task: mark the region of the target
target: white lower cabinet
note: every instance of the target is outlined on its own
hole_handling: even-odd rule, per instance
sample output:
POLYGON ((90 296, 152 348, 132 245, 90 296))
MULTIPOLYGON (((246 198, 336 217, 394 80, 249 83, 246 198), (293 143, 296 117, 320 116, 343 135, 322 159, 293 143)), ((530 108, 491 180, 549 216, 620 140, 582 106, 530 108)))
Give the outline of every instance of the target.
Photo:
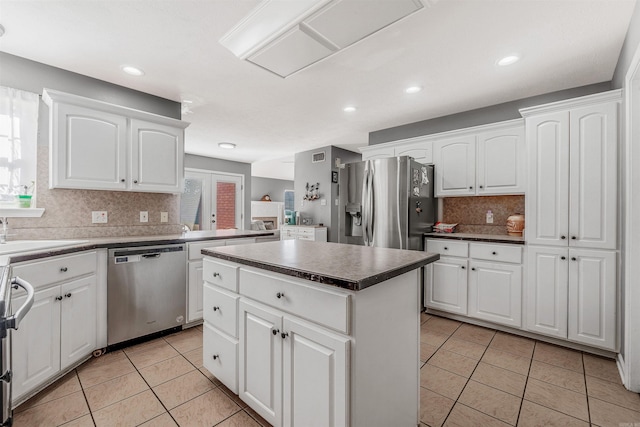
POLYGON ((426 278, 426 291, 425 295, 426 299, 425 304, 428 307, 453 313, 467 315, 467 291, 468 285, 467 266, 468 262, 466 258, 459 258, 442 256, 439 260, 427 266, 425 270, 426 278))
POLYGON ((616 300, 617 296, 616 273, 616 255, 615 251, 529 246, 528 251, 529 262, 527 310, 527 329, 533 331, 616 352, 618 345, 616 330, 616 300))
POLYGON ((470 265, 468 295, 468 316, 519 328, 522 324, 521 307, 522 269, 521 265, 513 265, 504 263, 494 263, 471 260, 470 265))
MULTIPOLYGON (((12 400, 14 408, 31 393, 51 378, 89 356, 98 346, 98 308, 96 264, 96 252, 86 254, 74 255, 21 264, 13 268, 13 274, 21 277, 30 282, 35 288, 34 304, 18 329, 12 332, 13 393, 12 400), (69 280, 67 276, 85 274, 88 270, 89 275, 69 280), (56 282, 56 275, 64 277, 66 281, 56 282)), ((16 308, 21 306, 27 296, 22 292, 16 292, 16 297, 12 299, 12 307, 16 308)))
POLYGON ((419 272, 415 270, 360 291, 354 292, 264 270, 206 257, 204 261, 204 366, 254 410, 274 426, 324 427, 385 425, 414 426, 418 424, 419 356, 419 272), (389 316, 380 313, 394 313, 389 316))

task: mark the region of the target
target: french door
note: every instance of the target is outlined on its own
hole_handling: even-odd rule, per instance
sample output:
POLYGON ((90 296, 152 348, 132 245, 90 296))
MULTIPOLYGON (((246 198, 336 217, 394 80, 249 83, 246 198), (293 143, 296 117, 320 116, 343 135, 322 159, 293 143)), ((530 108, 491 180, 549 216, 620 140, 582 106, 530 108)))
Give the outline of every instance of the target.
POLYGON ((185 169, 185 188, 181 198, 181 222, 192 230, 208 230, 243 229, 243 191, 243 175, 228 174, 185 169))

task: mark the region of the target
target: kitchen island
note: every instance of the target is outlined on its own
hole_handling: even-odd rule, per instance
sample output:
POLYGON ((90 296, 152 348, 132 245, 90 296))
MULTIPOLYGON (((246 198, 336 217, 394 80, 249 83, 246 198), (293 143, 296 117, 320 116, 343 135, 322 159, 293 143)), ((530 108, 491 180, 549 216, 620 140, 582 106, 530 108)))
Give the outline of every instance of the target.
POLYGON ((421 267, 437 260, 439 255, 424 252, 294 240, 250 245, 204 249, 204 333, 203 364, 208 370, 259 414, 274 426, 415 426, 419 424, 419 328, 421 267))

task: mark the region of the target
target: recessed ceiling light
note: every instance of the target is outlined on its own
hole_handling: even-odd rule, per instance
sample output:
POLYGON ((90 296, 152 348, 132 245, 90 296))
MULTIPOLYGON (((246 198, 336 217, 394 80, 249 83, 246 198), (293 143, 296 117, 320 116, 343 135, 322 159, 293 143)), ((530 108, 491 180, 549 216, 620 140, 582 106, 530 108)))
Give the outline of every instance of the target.
POLYGON ((422 87, 420 86, 410 86, 405 89, 405 93, 410 94, 412 94, 420 92, 422 89, 422 87))
POLYGON ((125 65, 121 67, 122 71, 130 75, 135 76, 141 76, 145 74, 144 71, 136 67, 127 65, 125 65))
POLYGON ((356 111, 356 107, 354 106, 347 106, 343 108, 343 111, 346 112, 354 112, 356 111))
POLYGON ((236 144, 228 142, 222 142, 218 144, 220 148, 227 149, 234 149, 236 146, 236 144))
POLYGON ((511 65, 515 63, 521 59, 518 55, 509 55, 497 61, 497 65, 502 66, 506 66, 511 65))

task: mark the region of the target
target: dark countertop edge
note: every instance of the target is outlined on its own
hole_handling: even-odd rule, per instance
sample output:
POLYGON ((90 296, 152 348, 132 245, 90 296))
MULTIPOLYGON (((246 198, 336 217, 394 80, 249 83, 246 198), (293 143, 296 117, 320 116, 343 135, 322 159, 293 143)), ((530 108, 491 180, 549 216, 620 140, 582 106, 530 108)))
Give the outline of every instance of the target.
POLYGON ((94 243, 79 244, 71 247, 56 248, 52 248, 37 250, 27 253, 11 255, 7 255, 10 264, 29 261, 79 252, 97 249, 114 249, 130 247, 150 246, 187 243, 204 241, 223 240, 256 237, 274 236, 273 231, 259 232, 254 232, 247 234, 228 236, 208 236, 194 237, 172 238, 153 240, 144 240, 154 236, 140 236, 141 241, 114 242, 94 243))
POLYGON ((500 238, 499 236, 495 238, 481 237, 461 236, 457 236, 456 233, 424 233, 424 237, 429 238, 435 238, 455 240, 475 241, 479 242, 498 243, 510 244, 519 245, 525 245, 525 240, 515 240, 500 238))
POLYGON ((360 291, 374 285, 398 276, 436 261, 440 258, 439 254, 430 254, 427 258, 394 268, 383 273, 367 277, 361 280, 353 280, 314 273, 290 267, 261 262, 236 256, 225 254, 213 250, 203 249, 200 252, 205 255, 240 264, 307 280, 327 285, 335 286, 341 288, 353 291, 360 291))

